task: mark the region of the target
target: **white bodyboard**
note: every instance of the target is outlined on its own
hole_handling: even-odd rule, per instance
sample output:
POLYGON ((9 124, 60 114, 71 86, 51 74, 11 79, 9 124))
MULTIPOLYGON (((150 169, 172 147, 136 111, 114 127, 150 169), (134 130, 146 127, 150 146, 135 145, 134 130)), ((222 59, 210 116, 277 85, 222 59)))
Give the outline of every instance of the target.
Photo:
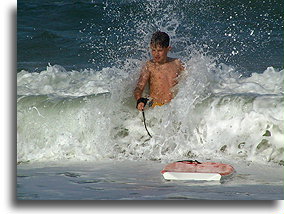
POLYGON ((163 175, 164 179, 169 180, 184 180, 209 181, 220 181, 221 177, 221 175, 217 173, 196 173, 178 172, 165 172, 161 175, 163 175))

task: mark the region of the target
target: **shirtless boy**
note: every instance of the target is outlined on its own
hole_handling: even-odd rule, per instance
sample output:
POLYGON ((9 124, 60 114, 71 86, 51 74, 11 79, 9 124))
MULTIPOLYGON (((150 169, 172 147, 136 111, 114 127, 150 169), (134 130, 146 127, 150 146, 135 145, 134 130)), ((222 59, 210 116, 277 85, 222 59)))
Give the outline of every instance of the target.
POLYGON ((163 105, 170 102, 174 97, 173 88, 177 83, 177 78, 184 69, 182 64, 179 59, 169 58, 167 55, 171 48, 169 45, 170 37, 164 32, 157 31, 153 34, 151 40, 150 44, 151 52, 153 59, 147 61, 145 65, 142 69, 137 85, 134 91, 134 96, 137 101, 137 109, 143 111, 148 99, 141 97, 147 83, 149 82, 150 90, 150 101, 152 107, 159 106, 163 105))

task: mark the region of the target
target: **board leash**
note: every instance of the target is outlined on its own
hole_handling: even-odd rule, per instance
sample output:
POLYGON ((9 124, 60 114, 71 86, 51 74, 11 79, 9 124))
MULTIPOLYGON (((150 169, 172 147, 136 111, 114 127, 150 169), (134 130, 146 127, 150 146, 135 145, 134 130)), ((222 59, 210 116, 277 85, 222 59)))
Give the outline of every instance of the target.
POLYGON ((144 110, 142 110, 143 120, 145 128, 147 132, 150 137, 151 139, 152 137, 147 128, 145 116, 145 114, 144 110))

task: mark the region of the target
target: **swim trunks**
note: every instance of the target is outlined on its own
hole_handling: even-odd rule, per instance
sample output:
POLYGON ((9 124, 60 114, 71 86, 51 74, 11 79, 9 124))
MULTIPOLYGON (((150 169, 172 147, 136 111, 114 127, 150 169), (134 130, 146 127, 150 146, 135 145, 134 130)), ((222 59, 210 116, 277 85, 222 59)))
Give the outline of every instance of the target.
POLYGON ((144 98, 142 97, 138 99, 137 102, 136 107, 137 109, 138 104, 142 102, 142 104, 143 102, 145 107, 147 106, 153 108, 157 106, 163 106, 164 104, 165 103, 154 102, 153 99, 149 98, 144 98))
POLYGON ((164 104, 163 103, 155 102, 152 100, 149 102, 149 107, 153 108, 157 106, 163 106, 164 104))

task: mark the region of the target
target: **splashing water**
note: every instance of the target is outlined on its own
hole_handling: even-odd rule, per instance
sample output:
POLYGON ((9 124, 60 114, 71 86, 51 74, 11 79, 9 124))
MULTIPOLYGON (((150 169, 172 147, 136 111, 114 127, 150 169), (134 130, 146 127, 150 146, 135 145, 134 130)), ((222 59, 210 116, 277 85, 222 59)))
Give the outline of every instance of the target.
MULTIPOLYGON (((70 70, 58 65, 50 65, 44 70, 37 72, 20 71, 17 75, 17 141, 17 161, 66 160, 138 159, 151 160, 172 160, 192 158, 207 159, 225 158, 238 161, 253 161, 265 164, 283 164, 283 70, 272 66, 262 70, 257 67, 250 71, 239 69, 235 62, 245 57, 247 61, 258 64, 256 60, 248 57, 252 45, 256 52, 264 46, 256 36, 263 37, 250 25, 243 29, 234 27, 246 20, 236 19, 241 14, 226 18, 228 22, 224 24, 219 20, 223 11, 229 12, 224 4, 215 5, 205 1, 192 1, 188 3, 180 1, 132 1, 128 2, 103 4, 92 4, 98 17, 79 21, 86 27, 80 29, 79 47, 84 50, 82 57, 88 54, 88 60, 94 67, 77 70, 70 70), (135 108, 133 92, 141 67, 150 56, 148 50, 151 34, 157 30, 166 31, 171 37, 172 52, 170 56, 181 58, 186 68, 180 80, 176 97, 167 105, 146 110, 146 122, 153 138, 149 139, 142 123, 142 116, 135 108), (179 7, 182 2, 185 7, 179 7), (244 32, 249 32, 246 38, 244 32), (254 43, 249 39, 254 37, 254 43), (255 69, 259 73, 252 73, 255 69)), ((242 13, 248 13, 253 4, 242 13)), ((257 59, 260 53, 252 54, 257 59)), ((262 22, 258 27, 265 29, 262 22)), ((273 29, 278 26, 274 22, 273 29)))

